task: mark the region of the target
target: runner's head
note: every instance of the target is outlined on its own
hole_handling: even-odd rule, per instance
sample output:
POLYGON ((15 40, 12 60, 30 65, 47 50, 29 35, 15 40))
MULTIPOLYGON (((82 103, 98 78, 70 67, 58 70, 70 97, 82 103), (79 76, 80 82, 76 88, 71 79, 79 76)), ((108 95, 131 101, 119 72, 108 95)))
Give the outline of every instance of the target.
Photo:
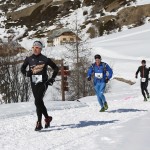
POLYGON ((141 62, 142 66, 145 66, 146 64, 146 60, 142 60, 141 62))
POLYGON ((43 46, 42 42, 38 41, 34 41, 33 46, 32 45, 33 52, 35 55, 39 55, 40 54, 43 47, 43 46))
POLYGON ((101 61, 101 56, 98 54, 97 54, 94 56, 96 64, 99 65, 101 61))

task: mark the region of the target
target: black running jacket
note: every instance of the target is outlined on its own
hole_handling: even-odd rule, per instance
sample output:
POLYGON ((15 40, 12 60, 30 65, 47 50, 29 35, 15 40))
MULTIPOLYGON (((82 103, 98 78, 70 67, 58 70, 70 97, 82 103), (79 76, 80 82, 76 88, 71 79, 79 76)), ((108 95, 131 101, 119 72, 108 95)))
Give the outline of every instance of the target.
POLYGON ((31 83, 32 81, 32 75, 42 75, 42 82, 46 82, 48 80, 47 69, 49 65, 53 70, 52 78, 55 78, 57 76, 59 69, 56 65, 51 59, 46 57, 47 56, 41 55, 43 54, 35 55, 34 54, 29 57, 26 57, 26 60, 25 58, 24 62, 21 67, 21 71, 24 75, 30 77, 31 79, 31 83), (26 70, 27 66, 29 66, 29 70, 27 72, 26 70))
POLYGON ((145 78, 148 79, 149 78, 149 74, 150 68, 148 68, 145 66, 140 66, 137 71, 136 73, 136 77, 140 71, 140 76, 141 78, 145 78))

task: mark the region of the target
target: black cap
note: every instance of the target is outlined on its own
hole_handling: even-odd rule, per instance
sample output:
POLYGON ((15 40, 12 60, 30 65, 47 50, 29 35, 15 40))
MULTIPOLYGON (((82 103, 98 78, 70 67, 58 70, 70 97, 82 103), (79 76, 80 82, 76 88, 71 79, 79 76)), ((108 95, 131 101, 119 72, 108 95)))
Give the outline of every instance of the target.
POLYGON ((142 60, 141 62, 142 64, 146 64, 146 60, 142 60))
POLYGON ((93 57, 96 59, 101 59, 101 56, 98 54, 97 54, 93 57))

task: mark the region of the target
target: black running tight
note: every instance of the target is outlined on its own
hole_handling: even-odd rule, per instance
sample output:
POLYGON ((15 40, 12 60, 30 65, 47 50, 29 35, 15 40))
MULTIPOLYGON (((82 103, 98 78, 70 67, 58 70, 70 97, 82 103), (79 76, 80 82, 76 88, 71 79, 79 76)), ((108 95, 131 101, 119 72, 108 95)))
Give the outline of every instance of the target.
POLYGON ((35 85, 35 84, 32 83, 31 85, 33 94, 35 99, 35 103, 37 115, 38 117, 38 121, 41 122, 42 118, 42 113, 45 117, 46 119, 48 116, 47 110, 44 104, 43 99, 44 96, 48 86, 43 83, 39 83, 35 85))

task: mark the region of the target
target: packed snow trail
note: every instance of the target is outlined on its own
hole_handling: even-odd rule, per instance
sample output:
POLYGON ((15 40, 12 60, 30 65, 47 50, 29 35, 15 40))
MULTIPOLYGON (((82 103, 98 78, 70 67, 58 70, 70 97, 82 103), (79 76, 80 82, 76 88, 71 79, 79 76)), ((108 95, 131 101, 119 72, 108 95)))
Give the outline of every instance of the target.
MULTIPOLYGON (((107 150, 112 147, 113 142, 115 146, 116 139, 121 140, 120 132, 118 136, 117 134, 117 139, 114 137, 110 138, 104 135, 111 134, 110 128, 116 128, 129 121, 135 118, 142 116, 146 114, 150 111, 150 102, 144 102, 139 90, 136 85, 131 88, 128 86, 124 86, 125 90, 121 91, 117 90, 117 89, 106 94, 107 100, 108 100, 109 108, 107 112, 101 113, 99 111, 100 108, 97 100, 96 96, 93 96, 80 99, 81 102, 75 102, 78 103, 83 103, 85 107, 75 107, 77 108, 70 107, 70 109, 66 108, 62 101, 56 103, 56 108, 48 113, 53 116, 53 120, 49 129, 45 129, 38 132, 34 131, 36 120, 36 113, 29 113, 25 102, 24 105, 26 108, 26 114, 15 116, 16 111, 12 112, 12 117, 4 118, 5 117, 0 118, 0 126, 1 124, 0 133, 0 149, 7 150, 42 150, 74 150, 77 148, 81 150, 87 149, 87 145, 89 150, 107 150), (57 107, 58 103, 62 104, 62 108, 65 108, 60 110, 57 107), (102 147, 99 140, 104 141, 102 147), (99 136, 100 139, 97 139, 96 136, 99 136)), ((1 111, 1 115, 6 113, 1 111)), ((5 105, 1 105, 0 107, 6 106, 5 105)), ((15 105, 18 107, 20 105, 15 105)), ((48 102, 51 103, 51 101, 48 102)))

